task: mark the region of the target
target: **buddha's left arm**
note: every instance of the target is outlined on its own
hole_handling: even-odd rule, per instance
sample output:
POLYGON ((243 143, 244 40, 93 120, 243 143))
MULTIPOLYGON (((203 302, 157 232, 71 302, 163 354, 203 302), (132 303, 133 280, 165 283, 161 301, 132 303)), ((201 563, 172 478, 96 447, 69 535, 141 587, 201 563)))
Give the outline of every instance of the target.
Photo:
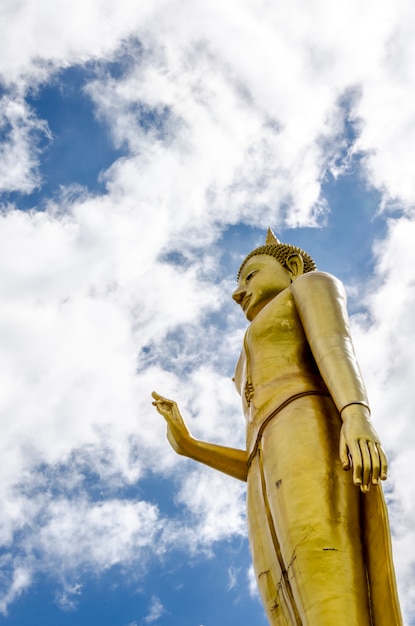
POLYGON ((317 366, 343 421, 340 440, 340 456, 344 469, 349 469, 351 460, 354 482, 361 487, 362 491, 367 491, 371 482, 376 484, 379 478, 385 479, 387 472, 386 458, 378 437, 371 422, 367 395, 362 375, 355 354, 351 338, 344 287, 334 276, 320 272, 313 272, 304 275, 295 280, 291 287, 294 301, 317 366))

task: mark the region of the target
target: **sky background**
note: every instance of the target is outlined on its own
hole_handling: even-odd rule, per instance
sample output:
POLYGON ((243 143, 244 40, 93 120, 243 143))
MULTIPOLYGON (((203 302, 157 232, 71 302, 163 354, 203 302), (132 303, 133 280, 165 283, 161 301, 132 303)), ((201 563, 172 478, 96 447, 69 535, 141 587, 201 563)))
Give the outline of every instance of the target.
POLYGON ((237 447, 244 446, 244 425, 239 398, 230 382, 247 322, 230 297, 240 262, 251 249, 262 244, 269 225, 282 240, 306 248, 321 269, 336 274, 346 285, 356 349, 366 380, 375 424, 390 458, 390 477, 385 487, 390 512, 396 567, 406 626, 415 626, 415 483, 413 479, 415 379, 414 349, 415 323, 415 5, 409 0, 292 0, 285 2, 255 0, 0 0, 0 346, 0 625, 15 626, 267 626, 252 577, 245 525, 244 484, 174 455, 166 440, 164 422, 151 405, 152 389, 178 400, 194 436, 237 447))

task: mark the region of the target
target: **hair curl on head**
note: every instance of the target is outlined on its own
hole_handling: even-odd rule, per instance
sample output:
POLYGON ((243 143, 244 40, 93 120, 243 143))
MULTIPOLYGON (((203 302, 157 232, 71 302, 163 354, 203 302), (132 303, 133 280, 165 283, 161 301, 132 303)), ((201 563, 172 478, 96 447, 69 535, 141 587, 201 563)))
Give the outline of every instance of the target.
POLYGON ((309 254, 300 248, 290 244, 279 243, 277 244, 268 244, 258 247, 248 254, 242 263, 238 272, 237 279, 238 281, 243 268, 247 261, 254 256, 264 254, 274 257, 282 266, 286 266, 286 260, 293 254, 298 254, 302 257, 304 264, 304 273, 310 272, 317 269, 315 262, 309 254))

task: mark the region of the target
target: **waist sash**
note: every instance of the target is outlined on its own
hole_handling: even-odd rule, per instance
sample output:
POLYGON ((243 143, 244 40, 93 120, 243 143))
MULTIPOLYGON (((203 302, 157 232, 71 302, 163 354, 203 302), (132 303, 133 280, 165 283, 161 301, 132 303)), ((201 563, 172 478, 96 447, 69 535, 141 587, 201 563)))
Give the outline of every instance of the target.
POLYGON ((271 412, 269 416, 264 420, 259 429, 257 435, 253 448, 248 458, 247 464, 249 468, 258 450, 260 441, 262 437, 264 431, 269 422, 281 411, 287 406, 294 401, 300 398, 313 395, 318 396, 330 397, 330 394, 327 392, 315 390, 310 390, 308 391, 301 392, 292 396, 286 400, 284 402, 271 412))

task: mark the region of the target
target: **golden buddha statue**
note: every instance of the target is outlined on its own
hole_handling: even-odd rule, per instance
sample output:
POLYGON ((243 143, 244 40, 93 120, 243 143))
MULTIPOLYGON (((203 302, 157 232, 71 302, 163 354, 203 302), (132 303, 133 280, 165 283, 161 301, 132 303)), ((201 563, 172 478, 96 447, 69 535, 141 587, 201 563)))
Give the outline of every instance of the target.
POLYGON ((248 532, 256 578, 270 626, 398 626, 403 624, 398 599, 392 557, 388 516, 380 482, 388 476, 386 456, 372 424, 366 391, 351 341, 344 288, 338 280, 329 274, 317 271, 314 262, 306 252, 292 245, 280 243, 270 229, 265 244, 251 252, 242 263, 233 299, 239 304, 250 323, 235 371, 235 385, 241 396, 246 420, 246 450, 239 450, 197 440, 192 437, 175 403, 153 392, 154 405, 167 422, 167 437, 176 452, 247 482, 248 532))

